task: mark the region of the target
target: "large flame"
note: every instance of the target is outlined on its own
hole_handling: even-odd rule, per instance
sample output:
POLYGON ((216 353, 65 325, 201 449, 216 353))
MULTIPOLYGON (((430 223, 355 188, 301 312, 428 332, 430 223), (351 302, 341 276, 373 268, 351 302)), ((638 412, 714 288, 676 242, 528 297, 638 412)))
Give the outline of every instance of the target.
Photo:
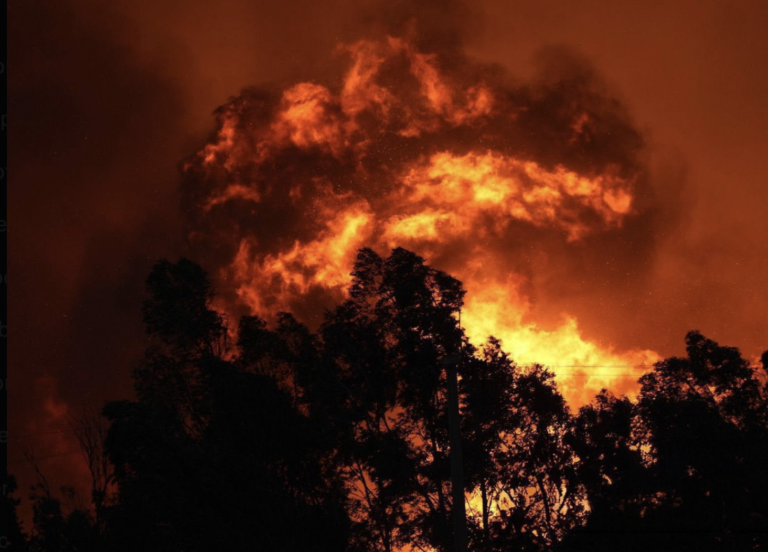
POLYGON ((350 67, 339 81, 327 83, 301 82, 278 92, 248 90, 219 111, 219 130, 185 166, 196 236, 208 232, 217 246, 231 253, 220 269, 221 280, 234 290, 238 303, 267 319, 280 309, 306 312, 319 295, 343 299, 357 249, 368 246, 383 252, 397 246, 410 248, 463 281, 468 291, 462 322, 472 340, 480 345, 490 334, 500 338, 519 363, 544 363, 556 372, 567 399, 581 405, 603 386, 631 394, 636 376, 659 357, 649 350, 619 351, 582 339, 577 318, 564 312, 559 326, 543 328, 535 321, 525 289, 530 282, 509 244, 559 235, 562 248, 581 248, 594 236, 607 232, 619 235, 627 220, 640 214, 635 197, 643 171, 619 143, 631 130, 609 102, 574 80, 572 97, 545 83, 538 89, 509 87, 497 71, 461 59, 449 66, 438 52, 420 52, 410 38, 388 37, 378 40, 364 40, 338 49, 350 58, 350 67), (533 140, 525 140, 530 128, 541 130, 533 140))

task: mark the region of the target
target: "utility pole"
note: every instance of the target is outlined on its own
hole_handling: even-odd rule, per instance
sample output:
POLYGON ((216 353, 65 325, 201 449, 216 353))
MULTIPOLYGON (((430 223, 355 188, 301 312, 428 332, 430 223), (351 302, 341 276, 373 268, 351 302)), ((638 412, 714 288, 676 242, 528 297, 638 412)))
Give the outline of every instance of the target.
MULTIPOLYGON (((450 461, 452 496, 452 511, 453 519, 455 552, 467 552, 468 548, 465 496, 460 409, 459 408, 458 375, 458 367, 462 359, 463 343, 461 332, 459 332, 458 354, 448 356, 440 362, 446 366, 447 402, 449 433, 450 461)), ((460 312, 458 322, 461 331, 460 312)))
POLYGON ((448 398, 448 413, 452 493, 455 552, 467 552, 468 543, 466 521, 466 516, 462 446, 458 392, 458 373, 457 366, 460 359, 448 357, 445 362, 446 366, 448 398))

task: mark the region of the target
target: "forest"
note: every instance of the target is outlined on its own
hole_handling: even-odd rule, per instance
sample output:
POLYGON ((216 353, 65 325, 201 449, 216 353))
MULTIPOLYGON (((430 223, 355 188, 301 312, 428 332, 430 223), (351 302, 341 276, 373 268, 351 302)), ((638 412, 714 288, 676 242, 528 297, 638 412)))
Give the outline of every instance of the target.
POLYGON ((541 551, 741 551, 768 550, 768 350, 756 365, 733 347, 722 346, 694 330, 685 335, 686 356, 663 359, 640 378, 637 397, 616 396, 606 389, 579 410, 571 409, 558 390, 554 373, 542 365, 520 366, 504 349, 515 345, 490 338, 479 347, 469 342, 458 321, 465 293, 461 282, 406 249, 394 249, 387 258, 365 248, 358 252, 347 300, 329 312, 315 332, 288 313, 275 313, 273 321, 245 315, 235 325, 212 306, 216 294, 205 270, 191 260, 157 261, 147 279, 144 322, 152 343, 133 373, 134 399, 109 401, 101 410, 78 420, 75 429, 92 478, 91 496, 78 501, 70 488, 54 489, 41 468, 32 491, 16 488, 12 474, 4 499, 8 524, 6 548, 13 551, 127 551, 454 552, 458 530, 466 531, 466 549, 474 552, 541 551), (463 482, 451 471, 451 372, 456 378, 463 482), (31 501, 32 521, 21 523, 18 511, 21 499, 31 501), (455 497, 464 495, 463 524, 456 522, 455 497))

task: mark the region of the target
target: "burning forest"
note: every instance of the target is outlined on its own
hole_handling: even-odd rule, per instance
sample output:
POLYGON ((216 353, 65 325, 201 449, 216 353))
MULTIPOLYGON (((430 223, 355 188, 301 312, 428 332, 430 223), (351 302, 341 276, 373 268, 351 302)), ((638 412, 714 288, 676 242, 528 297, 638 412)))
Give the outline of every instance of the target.
MULTIPOLYGON (((768 303, 751 234, 742 246, 751 253, 716 277, 692 272, 738 256, 736 247, 675 242, 669 237, 692 220, 682 172, 659 163, 650 130, 634 118, 622 90, 587 57, 566 45, 540 47, 528 72, 520 75, 471 44, 475 11, 455 1, 413 0, 365 7, 353 31, 338 32, 314 65, 301 64, 287 76, 239 82, 198 131, 176 122, 174 82, 188 78, 172 63, 154 81, 141 42, 130 70, 140 84, 115 81, 111 122, 126 132, 122 140, 93 145, 73 174, 100 175, 123 195, 84 194, 61 204, 108 205, 89 234, 92 251, 60 255, 97 268, 72 312, 83 333, 50 352, 60 364, 29 377, 38 411, 25 412, 9 439, 17 457, 8 466, 2 548, 30 552, 269 550, 292 552, 563 552, 615 550, 768 550, 768 352, 756 348, 768 303), (118 175, 133 163, 150 171, 177 163, 174 185, 136 184, 136 200, 118 175), (131 105, 148 104, 153 130, 144 131, 120 115, 119 88, 131 89, 131 105), (102 242, 101 228, 120 228, 133 210, 144 214, 140 228, 102 242), (747 336, 743 350, 725 344, 711 317, 747 336), (691 300, 693 289, 716 296, 711 312, 691 300), (180 125, 172 162, 164 149, 174 124, 180 125), (664 332, 681 329, 672 350, 664 332), (180 234, 180 239, 155 239, 154 232, 180 234), (114 303, 117 315, 92 315, 114 303), (40 438, 43 452, 20 441, 40 438), (701 313, 705 332, 688 323, 701 313)), ((119 17, 97 11, 77 56, 123 60, 124 46, 98 50, 100 24, 119 29, 119 17)), ((107 109, 88 97, 81 102, 97 130, 107 109)), ((185 19, 170 19, 182 33, 199 28, 185 19)), ((165 34, 164 8, 148 8, 165 34)), ((31 162, 20 171, 30 178, 45 171, 31 162)), ((49 358, 29 341, 29 360, 49 358)), ((234 14, 254 9, 229 0, 234 14)), ((138 26, 151 36, 150 15, 138 26)), ((19 14, 20 23, 42 15, 19 14)))

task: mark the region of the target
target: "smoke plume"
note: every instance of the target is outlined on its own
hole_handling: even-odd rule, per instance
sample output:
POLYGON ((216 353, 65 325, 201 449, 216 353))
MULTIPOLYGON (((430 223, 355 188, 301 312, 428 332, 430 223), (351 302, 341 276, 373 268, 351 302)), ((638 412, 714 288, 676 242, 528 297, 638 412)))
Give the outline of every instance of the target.
POLYGON ((540 298, 590 285, 590 281, 610 279, 618 286, 643 276, 641 268, 651 254, 658 217, 644 156, 644 141, 623 105, 611 93, 588 62, 563 47, 541 51, 535 76, 523 83, 496 65, 479 63, 465 53, 461 28, 462 8, 451 4, 423 3, 407 10, 400 6, 369 25, 359 38, 337 45, 324 78, 247 88, 216 111, 217 129, 205 144, 183 162, 183 214, 193 255, 212 269, 222 296, 222 308, 232 314, 253 313, 269 318, 279 311, 292 311, 312 327, 320 323, 323 311, 343 299, 357 249, 369 246, 382 253, 401 245, 462 280, 468 291, 462 322, 473 341, 479 344, 493 333, 519 363, 541 362, 552 366, 570 400, 578 405, 604 386, 631 392, 634 378, 658 357, 649 350, 618 351, 583 339, 573 314, 537 308, 540 298))

